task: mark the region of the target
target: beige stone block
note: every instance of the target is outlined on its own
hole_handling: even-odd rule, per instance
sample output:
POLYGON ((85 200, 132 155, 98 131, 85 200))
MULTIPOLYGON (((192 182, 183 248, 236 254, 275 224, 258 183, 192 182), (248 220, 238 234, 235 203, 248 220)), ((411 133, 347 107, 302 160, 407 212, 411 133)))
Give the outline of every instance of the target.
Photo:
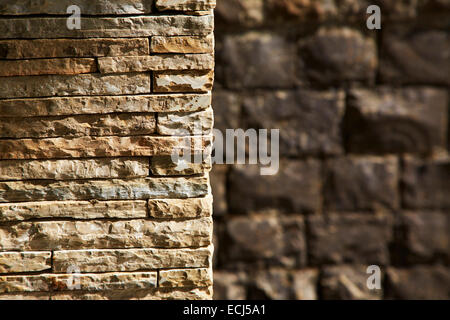
POLYGON ((211 158, 212 157, 208 155, 206 158, 202 153, 197 153, 193 155, 189 155, 189 159, 179 158, 174 158, 173 160, 171 156, 155 156, 151 158, 151 171, 153 175, 158 176, 175 176, 192 175, 206 173, 210 171, 212 167, 211 158))
POLYGON ((207 246, 211 244, 212 230, 212 221, 211 217, 207 217, 192 220, 174 221, 157 221, 142 219, 111 221, 100 220, 84 221, 59 221, 23 222, 16 224, 0 226, 0 235, 2 240, 0 244, 0 250, 56 250, 99 249, 144 248, 190 248, 207 246))
POLYGON ((168 10, 194 11, 198 11, 214 9, 216 4, 216 0, 156 0, 156 8, 161 11, 168 10))
POLYGON ((160 55, 132 57, 108 57, 98 58, 99 68, 100 72, 106 74, 115 73, 138 72, 154 71, 175 70, 212 70, 214 67, 214 56, 211 54, 185 54, 181 55, 160 55))
POLYGON ((212 196, 207 196, 203 198, 177 199, 153 199, 148 201, 149 215, 154 218, 171 219, 180 219, 191 218, 210 217, 212 214, 212 196))
MULTIPOLYGON (((205 36, 175 36, 171 37, 157 36, 152 37, 150 43, 150 51, 153 53, 197 53, 195 54, 204 53, 214 53, 214 37, 212 34, 205 36)), ((0 44, 1 47, 1 41, 0 44)))
POLYGON ((161 270, 159 273, 159 287, 207 287, 212 285, 212 269, 206 268, 200 268, 196 269, 183 269, 161 270))
POLYGON ((209 108, 204 110, 193 112, 162 113, 158 114, 157 130, 159 134, 164 135, 189 136, 190 135, 208 135, 212 133, 214 123, 213 108, 209 108))
POLYGON ((0 60, 0 77, 13 76, 51 75, 70 75, 97 72, 97 64, 95 59, 87 58, 63 58, 59 59, 44 59, 22 60, 17 61, 15 60, 0 60))
POLYGON ((207 72, 201 71, 191 71, 182 73, 180 72, 155 72, 153 80, 154 88, 154 92, 206 92, 211 90, 213 85, 214 77, 214 71, 207 72))
POLYGON ((50 251, 46 252, 0 252, 0 273, 10 273, 33 272, 37 272, 46 270, 52 268, 51 259, 51 252, 50 251))

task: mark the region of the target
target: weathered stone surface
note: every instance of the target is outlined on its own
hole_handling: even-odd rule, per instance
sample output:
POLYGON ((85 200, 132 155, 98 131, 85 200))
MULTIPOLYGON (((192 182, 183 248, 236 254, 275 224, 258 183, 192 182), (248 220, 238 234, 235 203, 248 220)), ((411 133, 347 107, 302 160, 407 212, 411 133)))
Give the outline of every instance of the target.
POLYGON ((211 195, 203 198, 181 199, 161 199, 149 200, 148 203, 149 215, 154 218, 171 219, 193 218, 208 217, 212 216, 212 200, 211 195))
POLYGON ((123 179, 103 180, 87 180, 65 181, 54 182, 52 181, 32 181, 0 182, 0 202, 36 201, 51 200, 126 200, 131 199, 136 200, 156 198, 182 198, 199 197, 207 195, 209 191, 208 184, 208 177, 177 178, 144 178, 127 180, 123 179))
POLYGON ((323 297, 326 300, 377 300, 383 298, 383 288, 379 289, 369 289, 367 286, 367 279, 371 274, 366 272, 368 267, 359 265, 355 266, 346 265, 344 266, 329 266, 324 268, 320 281, 320 286, 323 297))
POLYGON ((63 158, 104 157, 137 156, 172 155, 175 149, 182 151, 183 150, 193 153, 202 151, 211 146, 211 136, 183 137, 138 136, 126 137, 115 136, 103 137, 96 137, 84 136, 86 137, 66 138, 26 139, 8 139, 0 140, 0 159, 36 159, 63 158))
POLYGON ((348 151, 356 153, 413 153, 428 154, 438 148, 444 149, 446 145, 447 125, 448 121, 447 108, 447 91, 426 87, 419 87, 399 89, 394 89, 384 86, 375 90, 357 89, 350 90, 347 113, 345 123, 346 143, 348 151))
POLYGON ((104 178, 124 178, 147 177, 149 172, 149 163, 148 158, 104 158, 106 159, 58 160, 12 160, 0 161, 0 180, 40 180, 45 179, 58 180, 81 179, 104 178))
POLYGON ((446 300, 450 299, 450 271, 448 267, 439 265, 435 266, 416 266, 406 269, 388 268, 387 273, 387 285, 389 290, 387 290, 387 298, 393 299, 424 300, 437 300, 446 300))
POLYGON ((10 273, 31 272, 35 272, 47 270, 52 268, 51 259, 51 252, 50 251, 46 252, 0 252, 0 273, 10 273))
POLYGON ((226 229, 227 245, 222 252, 224 256, 223 262, 225 266, 232 265, 265 266, 263 265, 276 266, 297 267, 306 265, 306 244, 304 236, 305 229, 303 217, 295 215, 278 217, 274 215, 257 215, 249 217, 234 217, 226 222, 226 229))
POLYGON ((321 177, 321 166, 319 162, 314 160, 301 161, 297 160, 281 160, 279 172, 275 175, 269 176, 270 175, 262 176, 257 166, 245 166, 241 165, 233 166, 229 176, 229 186, 228 190, 229 208, 230 212, 238 214, 269 210, 273 209, 279 212, 296 213, 311 213, 316 212, 321 209, 321 190, 322 186, 321 177))
POLYGON ((341 123, 344 115, 345 103, 345 95, 343 91, 315 91, 302 89, 294 91, 259 92, 246 96, 243 101, 243 110, 248 116, 246 127, 255 128, 280 128, 280 154, 286 156, 313 155, 334 155, 342 153, 341 123))
POLYGON ((224 67, 224 79, 220 78, 220 71, 217 78, 219 83, 224 83, 227 87, 235 89, 248 88, 269 87, 280 88, 293 87, 297 82, 295 73, 296 69, 296 49, 294 44, 288 42, 281 36, 262 33, 251 32, 246 34, 230 35, 225 37, 222 50, 218 51, 218 59, 224 67))
POLYGON ((27 276, 0 276, 0 293, 17 292, 22 292, 43 291, 41 292, 54 291, 83 290, 90 291, 116 290, 139 289, 144 289, 155 288, 157 284, 157 272, 136 272, 132 273, 115 273, 93 274, 66 274, 62 275, 46 274, 27 276))
POLYGON ((385 265, 389 263, 389 244, 392 238, 392 220, 389 216, 377 215, 351 214, 330 214, 326 216, 321 216, 317 215, 308 217, 309 233, 309 254, 312 264, 328 264, 351 263, 385 265))
POLYGON ((175 135, 179 136, 200 135, 208 135, 212 133, 214 121, 213 111, 211 107, 207 109, 195 112, 183 113, 178 112, 176 113, 162 113, 158 114, 157 132, 161 135, 175 135))
POLYGON ((404 162, 404 170, 402 179, 403 187, 403 203, 406 208, 411 209, 450 209, 450 159, 446 158, 433 160, 423 160, 415 159, 411 157, 407 157, 404 162))
POLYGON ((228 169, 226 165, 221 165, 215 164, 212 169, 210 176, 210 180, 213 198, 214 199, 213 204, 213 212, 214 216, 222 216, 226 214, 228 209, 227 198, 227 192, 226 187, 227 175, 228 169))
POLYGON ((0 226, 0 233, 2 241, 0 245, 0 250, 60 250, 128 248, 149 248, 153 247, 166 248, 199 247, 210 245, 212 235, 212 218, 200 218, 195 220, 175 221, 157 221, 138 219, 122 221, 107 221, 103 220, 85 221, 66 221, 24 222, 0 226))
POLYGON ((382 81, 387 82, 414 84, 425 84, 450 85, 450 63, 449 54, 450 50, 449 33, 444 31, 434 30, 413 30, 403 27, 396 27, 395 29, 387 28, 384 33, 382 44, 381 53, 380 72, 382 81))
POLYGON ((66 273, 71 266, 76 265, 80 272, 112 272, 119 271, 123 272, 140 271, 167 268, 210 268, 213 248, 211 246, 207 248, 191 249, 137 249, 91 250, 63 251, 55 251, 53 255, 53 264, 54 272, 59 273, 66 273))
POLYGON ((49 202, 45 201, 16 203, 0 203, 0 221, 16 221, 45 218, 63 218, 84 219, 111 218, 120 219, 143 218, 147 217, 147 208, 146 201, 141 201, 61 201, 49 202))
POLYGON ((290 271, 279 269, 271 269, 267 271, 258 271, 252 280, 250 294, 250 299, 260 299, 283 300, 293 299, 300 300, 317 300, 317 295, 316 288, 317 284, 318 272, 317 270, 302 270, 290 271))
POLYGON ((121 55, 132 56, 149 55, 149 42, 148 38, 112 39, 100 39, 45 39, 23 40, 0 40, 0 59, 7 59, 56 58, 81 57, 123 56, 121 55))
POLYGON ((21 117, 54 116, 86 114, 102 114, 111 113, 134 112, 193 112, 208 108, 211 104, 211 96, 208 92, 207 94, 181 94, 157 95, 120 96, 53 98, 25 99, 8 99, 0 100, 0 113, 2 117, 21 117))
POLYGON ((398 160, 394 157, 342 157, 326 161, 326 174, 324 192, 326 209, 333 211, 376 211, 384 208, 392 210, 398 208, 400 196, 398 192, 399 176, 398 160))
POLYGON ((216 0, 156 0, 156 8, 161 11, 168 10, 194 11, 203 10, 209 10, 214 8, 216 4, 216 0))
POLYGON ((150 93, 150 80, 148 74, 107 75, 93 74, 82 74, 78 75, 51 75, 20 77, 11 77, 3 78, 0 82, 0 90, 3 98, 41 97, 60 96, 99 95, 112 95, 131 94, 150 93))
POLYGON ((212 286, 213 281, 212 268, 199 268, 197 269, 183 269, 163 270, 159 271, 159 280, 158 282, 160 287, 207 287, 212 286))
POLYGON ((35 14, 40 15, 44 14, 63 15, 67 15, 67 8, 72 5, 76 5, 80 7, 82 14, 91 15, 106 15, 111 14, 115 15, 126 14, 140 14, 151 13, 152 4, 154 0, 103 0, 94 2, 87 0, 40 0, 36 1, 30 0, 3 0, 0 6, 0 14, 5 15, 31 15, 35 14))
POLYGON ((210 171, 212 166, 210 156, 206 157, 202 153, 198 153, 194 155, 191 155, 189 160, 174 158, 173 160, 171 156, 155 156, 151 158, 151 171, 153 175, 158 176, 175 176, 188 175, 201 174, 210 171), (197 161, 195 157, 199 160, 197 161))
POLYGON ((40 38, 44 39, 59 38, 105 38, 116 37, 118 38, 127 37, 131 38, 153 36, 205 35, 210 34, 213 30, 213 15, 207 15, 196 16, 192 15, 179 15, 175 16, 163 15, 158 16, 150 16, 128 17, 113 18, 99 17, 81 17, 81 29, 68 30, 67 25, 67 18, 63 17, 41 18, 24 18, 0 19, 0 33, 3 39, 33 39, 40 38))
POLYGON ((448 214, 437 212, 405 212, 400 215, 399 230, 397 239, 397 250, 393 257, 398 260, 399 264, 408 264, 431 263, 438 261, 445 262, 450 260, 450 253, 449 249, 450 245, 450 219, 448 214))
POLYGON ((246 300, 247 295, 246 292, 246 274, 242 272, 234 272, 218 271, 214 271, 214 300, 246 300))
POLYGON ((97 64, 95 59, 87 58, 63 58, 59 59, 44 59, 22 60, 18 61, 12 60, 0 60, 0 77, 13 76, 21 76, 44 75, 70 75, 97 72, 97 64))
POLYGON ((0 300, 50 300, 50 295, 49 293, 35 292, 16 292, 12 293, 0 294, 0 300))
POLYGON ((227 91, 218 89, 214 89, 213 92, 212 106, 214 111, 214 128, 220 130, 225 136, 226 129, 236 129, 241 128, 240 124, 241 112, 241 101, 240 96, 231 91, 227 91))
POLYGON ((187 73, 165 72, 155 72, 153 78, 154 92, 206 92, 211 90, 213 85, 214 77, 214 72, 210 71, 209 72, 199 71, 191 71, 187 73))
POLYGON ((264 21, 264 11, 265 0, 229 0, 227 1, 218 1, 215 13, 216 25, 219 28, 225 28, 229 26, 238 26, 253 27, 260 26, 264 21))
POLYGON ((155 36, 151 38, 150 45, 150 51, 153 53, 186 53, 184 54, 193 53, 197 54, 202 53, 214 53, 214 38, 212 34, 205 36, 179 36, 169 37, 155 36))
POLYGON ((56 118, 13 118, 9 117, 5 118, 0 118, 0 138, 42 138, 65 137, 96 136, 103 136, 118 135, 122 136, 147 135, 155 133, 156 129, 156 122, 154 114, 144 113, 137 114, 126 113, 122 114, 86 115, 69 116, 56 118))
POLYGON ((376 70, 378 64, 376 43, 373 38, 363 36, 360 32, 347 28, 335 28, 331 29, 321 28, 316 34, 301 41, 299 49, 302 59, 302 71, 311 82, 323 85, 332 85, 337 83, 358 81, 371 83, 375 80, 376 70))
MULTIPOLYGON (((74 292, 56 292, 51 294, 51 300, 210 300, 212 295, 212 287, 205 287, 203 288, 160 288, 140 290, 117 290, 113 291, 83 292, 78 291, 74 292)), ((0 299, 2 299, 2 295, 0 295, 0 299)))
POLYGON ((214 67, 214 58, 212 54, 192 54, 174 55, 160 55, 131 57, 106 57, 98 58, 99 69, 101 73, 107 74, 112 73, 141 72, 152 71, 186 70, 212 70, 214 67))

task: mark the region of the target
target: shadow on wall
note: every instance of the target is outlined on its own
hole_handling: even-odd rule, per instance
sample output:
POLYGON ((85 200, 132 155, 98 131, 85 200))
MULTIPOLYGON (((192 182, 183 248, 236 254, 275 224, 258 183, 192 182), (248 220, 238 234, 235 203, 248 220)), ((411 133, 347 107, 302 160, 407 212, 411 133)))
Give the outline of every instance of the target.
POLYGON ((280 170, 276 176, 261 176, 256 166, 216 165, 212 172, 215 218, 215 299, 411 299, 450 298, 450 247, 449 242, 450 186, 449 129, 450 41, 450 2, 445 0, 394 1, 318 0, 219 0, 216 12, 217 67, 213 104, 217 129, 250 128, 280 129, 280 170), (371 4, 380 5, 382 14, 382 30, 368 30, 366 26, 366 9, 371 4), (368 288, 368 265, 380 266, 381 289, 368 288))

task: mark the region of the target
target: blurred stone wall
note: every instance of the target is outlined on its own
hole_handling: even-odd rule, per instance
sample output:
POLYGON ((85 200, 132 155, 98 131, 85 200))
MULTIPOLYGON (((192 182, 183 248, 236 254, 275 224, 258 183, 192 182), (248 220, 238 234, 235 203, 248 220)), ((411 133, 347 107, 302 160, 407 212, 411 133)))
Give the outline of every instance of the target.
POLYGON ((450 42, 450 0, 363 1, 345 0, 219 0, 216 12, 216 83, 213 100, 217 128, 223 131, 228 128, 280 129, 280 172, 274 176, 261 176, 256 166, 215 166, 212 175, 216 248, 214 281, 215 299, 393 299, 450 298, 449 243, 450 188, 449 128, 450 42), (380 5, 382 12, 382 30, 368 30, 366 9, 371 4, 380 5), (368 265, 379 265, 382 272, 382 290, 369 290, 366 285, 368 265))

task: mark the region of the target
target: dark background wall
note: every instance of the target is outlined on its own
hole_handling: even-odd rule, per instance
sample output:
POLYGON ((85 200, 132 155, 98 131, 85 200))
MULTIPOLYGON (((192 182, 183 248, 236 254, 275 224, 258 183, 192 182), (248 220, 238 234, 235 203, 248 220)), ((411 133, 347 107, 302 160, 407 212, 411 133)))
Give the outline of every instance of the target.
POLYGON ((450 166, 448 135, 450 68, 450 0, 363 1, 345 0, 219 0, 216 12, 216 46, 217 60, 214 108, 217 128, 253 128, 280 129, 281 170, 274 176, 261 176, 256 166, 214 166, 212 176, 215 199, 215 299, 257 299, 450 298, 450 260, 449 229, 450 203, 450 166), (382 8, 382 30, 368 30, 366 26, 366 7, 375 3, 382 8), (374 264, 380 266, 383 275, 382 290, 367 290, 366 266, 374 264))

